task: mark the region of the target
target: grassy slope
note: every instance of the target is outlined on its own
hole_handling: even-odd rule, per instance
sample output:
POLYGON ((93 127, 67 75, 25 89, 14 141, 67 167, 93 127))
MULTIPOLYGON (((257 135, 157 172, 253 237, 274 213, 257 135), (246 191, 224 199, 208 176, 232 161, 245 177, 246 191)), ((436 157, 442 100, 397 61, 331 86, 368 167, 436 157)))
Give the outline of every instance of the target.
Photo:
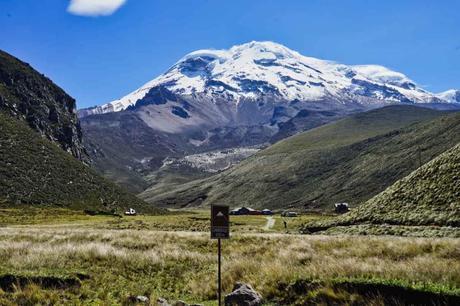
POLYGON ((77 209, 113 209, 120 210, 130 207, 138 208, 144 212, 159 212, 143 201, 124 191, 110 182, 102 178, 89 168, 59 148, 30 129, 24 122, 14 119, 0 112, 0 203, 4 201, 3 205, 13 206, 17 203, 45 206, 54 206, 69 207, 77 209))
POLYGON ((162 193, 167 192, 173 188, 176 188, 191 181, 203 179, 209 177, 213 175, 213 173, 206 172, 195 168, 189 167, 185 165, 178 167, 175 165, 166 165, 158 170, 151 173, 145 177, 150 187, 150 191, 156 193, 162 193))
POLYGON ((383 192, 368 201, 352 212, 339 218, 331 223, 327 222, 323 226, 339 225, 344 226, 366 223, 377 224, 412 225, 427 225, 460 227, 460 144, 459 144, 397 182, 383 192))
MULTIPOLYGON (((418 121, 432 119, 442 114, 438 112, 410 106, 392 106, 363 113, 314 129, 279 142, 244 161, 236 167, 210 178, 189 183, 168 193, 158 194, 148 189, 140 196, 147 201, 161 205, 188 206, 202 204, 221 203, 233 206, 249 205, 256 207, 282 208, 291 206, 310 208, 330 208, 335 201, 347 201, 354 205, 368 199, 417 167, 419 162, 413 162, 418 143, 428 142, 428 146, 422 146, 422 158, 426 161, 439 154, 453 145, 449 138, 433 139, 429 138, 412 141, 426 126, 407 128, 413 133, 406 139, 397 133, 378 136, 418 121), (395 143, 385 143, 393 139, 395 143)), ((448 133, 449 124, 453 124, 450 120, 432 133, 448 133)), ((459 118, 455 117, 452 121, 458 122, 459 118)))

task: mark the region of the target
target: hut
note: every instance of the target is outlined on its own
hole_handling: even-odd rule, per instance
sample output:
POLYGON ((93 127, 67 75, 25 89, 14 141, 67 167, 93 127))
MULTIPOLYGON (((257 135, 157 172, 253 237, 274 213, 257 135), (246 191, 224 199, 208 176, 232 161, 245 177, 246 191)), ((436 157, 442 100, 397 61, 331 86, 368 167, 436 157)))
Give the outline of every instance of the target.
POLYGON ((258 215, 262 214, 262 212, 248 207, 238 207, 240 208, 236 208, 230 211, 230 215, 258 215))

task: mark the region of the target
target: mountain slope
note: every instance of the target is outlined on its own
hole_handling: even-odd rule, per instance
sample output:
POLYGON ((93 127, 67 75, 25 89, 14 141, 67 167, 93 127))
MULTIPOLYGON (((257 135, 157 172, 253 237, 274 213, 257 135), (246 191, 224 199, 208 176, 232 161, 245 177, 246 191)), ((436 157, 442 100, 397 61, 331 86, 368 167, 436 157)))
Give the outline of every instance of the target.
POLYGON ((0 111, 4 111, 18 119, 25 121, 31 128, 38 132, 43 136, 59 145, 64 150, 70 153, 75 157, 79 159, 86 159, 86 154, 81 143, 81 131, 79 122, 76 113, 76 107, 75 100, 67 94, 50 80, 35 70, 29 65, 8 54, 0 50, 0 111))
POLYGON ((426 162, 460 141, 460 114, 454 114, 414 125, 409 124, 423 120, 430 120, 444 114, 433 110, 409 106, 392 106, 355 115, 286 139, 254 155, 233 168, 206 179, 189 183, 165 193, 156 194, 154 186, 142 193, 140 197, 155 205, 180 207, 220 203, 235 206, 248 205, 252 207, 260 207, 279 208, 294 207, 309 209, 331 209, 334 202, 346 201, 356 205, 382 191, 388 186, 419 166, 418 153, 418 145, 421 149, 422 162, 426 162), (409 127, 394 131, 405 126, 409 127))
POLYGON ((460 227, 460 143, 400 180, 353 211, 339 218, 331 223, 321 225, 325 227, 342 225, 343 226, 367 223, 376 224, 409 225, 427 225, 460 227))
MULTIPOLYGON (((148 185, 148 176, 159 170, 165 160, 169 158, 180 158, 190 154, 201 153, 221 149, 250 146, 260 143, 269 142, 271 138, 271 128, 262 126, 246 126, 217 128, 209 130, 197 130, 191 129, 181 134, 163 132, 151 129, 142 118, 143 112, 131 111, 127 111, 88 116, 81 119, 82 129, 84 134, 83 141, 93 161, 93 165, 101 174, 134 192, 142 192, 148 185)), ((154 110, 145 110, 149 112, 154 112, 154 110)))
POLYGON ((63 151, 48 140, 43 138, 37 133, 29 128, 25 122, 15 119, 4 113, 0 112, 0 204, 17 207, 21 204, 67 207, 77 209, 106 210, 114 210, 121 211, 131 206, 142 212, 160 212, 160 210, 153 208, 134 196, 124 191, 112 183, 101 177, 87 166, 63 151))
POLYGON ((134 192, 141 192, 148 186, 144 177, 153 169, 158 169, 162 164, 164 157, 178 157, 184 155, 186 150, 193 151, 193 146, 179 136, 156 132, 151 129, 133 112, 123 112, 87 117, 82 119, 83 137, 84 144, 93 160, 93 165, 99 173, 134 192))

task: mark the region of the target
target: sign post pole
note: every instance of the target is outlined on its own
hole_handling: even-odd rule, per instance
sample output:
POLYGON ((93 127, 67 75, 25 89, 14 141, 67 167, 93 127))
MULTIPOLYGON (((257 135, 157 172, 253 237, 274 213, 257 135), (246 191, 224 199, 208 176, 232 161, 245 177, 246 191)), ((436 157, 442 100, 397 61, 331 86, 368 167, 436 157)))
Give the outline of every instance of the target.
POLYGON ((218 305, 221 306, 222 301, 221 294, 222 289, 221 286, 221 239, 229 239, 229 207, 225 206, 211 205, 211 239, 218 239, 218 305))
POLYGON ((221 240, 219 237, 218 242, 218 305, 221 306, 221 240))

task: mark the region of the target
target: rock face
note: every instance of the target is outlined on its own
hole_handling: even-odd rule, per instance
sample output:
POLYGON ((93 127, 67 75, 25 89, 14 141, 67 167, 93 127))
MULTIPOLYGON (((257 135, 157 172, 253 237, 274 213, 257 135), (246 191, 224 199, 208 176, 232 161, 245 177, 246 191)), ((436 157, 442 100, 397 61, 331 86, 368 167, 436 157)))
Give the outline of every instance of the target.
POLYGON ((0 110, 18 119, 25 121, 31 128, 39 133, 44 137, 59 145, 64 150, 79 159, 86 159, 86 154, 81 141, 82 134, 79 121, 77 117, 75 100, 67 94, 50 80, 35 70, 28 64, 21 61, 5 52, 0 50, 0 110))
POLYGON ((234 285, 233 290, 231 293, 225 296, 225 306, 255 306, 262 305, 262 296, 253 289, 251 285, 238 282, 234 285))

